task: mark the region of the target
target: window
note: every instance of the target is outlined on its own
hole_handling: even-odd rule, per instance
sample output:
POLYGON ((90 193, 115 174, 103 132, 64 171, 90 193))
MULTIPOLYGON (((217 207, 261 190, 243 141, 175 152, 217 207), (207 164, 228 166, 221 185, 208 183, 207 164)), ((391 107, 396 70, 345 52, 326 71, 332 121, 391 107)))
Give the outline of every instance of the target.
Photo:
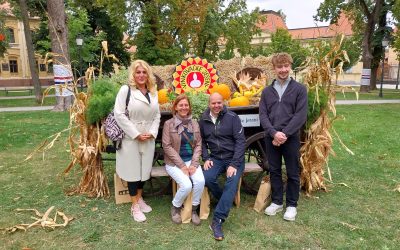
POLYGON ((9 60, 10 72, 13 73, 18 73, 18 65, 17 60, 9 60))
POLYGON ((41 72, 45 72, 46 70, 46 65, 45 64, 41 64, 39 65, 39 69, 41 72))
POLYGON ((9 64, 7 63, 2 63, 1 68, 2 66, 2 71, 9 71, 9 64))
POLYGON ((47 73, 48 73, 52 74, 53 72, 53 63, 49 63, 48 66, 47 73))
POLYGON ((9 28, 7 29, 8 37, 8 42, 11 43, 15 43, 14 29, 13 28, 9 28))

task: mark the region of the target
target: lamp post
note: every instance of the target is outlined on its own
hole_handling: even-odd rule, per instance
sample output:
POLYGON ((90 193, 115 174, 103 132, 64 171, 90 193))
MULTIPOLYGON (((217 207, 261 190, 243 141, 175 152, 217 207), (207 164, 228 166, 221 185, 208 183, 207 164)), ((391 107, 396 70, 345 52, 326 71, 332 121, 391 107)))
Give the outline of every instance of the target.
MULTIPOLYGON (((79 63, 80 67, 79 74, 80 78, 82 75, 82 60, 81 49, 83 44, 83 40, 80 34, 79 33, 76 39, 76 44, 78 47, 79 59, 79 63)), ((79 81, 81 93, 83 90, 83 83, 81 77, 79 81)))
POLYGON ((388 37, 387 39, 386 36, 385 36, 382 41, 383 53, 382 65, 381 80, 379 95, 379 97, 383 97, 383 92, 382 92, 384 76, 384 70, 385 54, 385 50, 389 43, 388 37))

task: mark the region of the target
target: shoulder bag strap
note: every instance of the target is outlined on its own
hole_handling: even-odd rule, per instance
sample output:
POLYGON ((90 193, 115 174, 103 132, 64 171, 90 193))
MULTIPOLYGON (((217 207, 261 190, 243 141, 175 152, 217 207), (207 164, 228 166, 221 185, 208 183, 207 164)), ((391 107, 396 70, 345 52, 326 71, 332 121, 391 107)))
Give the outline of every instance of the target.
POLYGON ((129 103, 131 92, 130 86, 128 84, 128 91, 126 101, 126 110, 129 103))
POLYGON ((183 131, 182 134, 186 139, 189 143, 193 151, 194 147, 194 143, 193 140, 190 139, 188 135, 187 135, 185 131, 183 131))

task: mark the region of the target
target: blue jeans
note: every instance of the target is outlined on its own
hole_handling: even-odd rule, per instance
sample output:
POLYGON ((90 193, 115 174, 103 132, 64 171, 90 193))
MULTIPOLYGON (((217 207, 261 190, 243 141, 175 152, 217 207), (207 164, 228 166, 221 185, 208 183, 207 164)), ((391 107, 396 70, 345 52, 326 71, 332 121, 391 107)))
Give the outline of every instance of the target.
POLYGON ((218 178, 221 174, 226 173, 226 171, 229 166, 229 160, 221 160, 211 159, 213 162, 213 166, 207 170, 203 170, 205 180, 205 184, 211 192, 214 197, 219 201, 214 211, 214 220, 220 219, 223 221, 227 218, 230 210, 232 206, 237 190, 239 181, 244 169, 244 160, 242 163, 237 169, 237 173, 233 176, 226 179, 223 189, 220 186, 218 182, 218 178))

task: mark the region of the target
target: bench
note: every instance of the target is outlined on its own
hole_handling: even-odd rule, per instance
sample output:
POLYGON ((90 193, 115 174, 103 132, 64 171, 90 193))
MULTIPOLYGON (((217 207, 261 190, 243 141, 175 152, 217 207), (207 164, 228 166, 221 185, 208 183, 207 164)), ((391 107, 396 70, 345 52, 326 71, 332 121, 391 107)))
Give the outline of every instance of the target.
POLYGON ((34 94, 33 93, 34 87, 32 86, 14 86, 12 87, 4 87, 4 90, 7 97, 8 95, 8 93, 11 92, 29 92, 30 95, 34 94))
MULTIPOLYGON (((35 86, 5 86, 7 87, 2 87, 2 90, 4 90, 7 97, 9 92, 29 92, 30 95, 33 95, 34 87, 35 86)), ((50 86, 41 86, 42 89, 46 89, 50 86)))
MULTIPOLYGON (((166 171, 164 166, 153 166, 151 173, 151 177, 157 178, 160 177, 167 177, 169 176, 167 172, 166 171)), ((245 168, 243 172, 243 174, 249 173, 260 172, 262 171, 262 169, 257 163, 249 162, 245 164, 245 168)), ((238 184, 238 190, 236 194, 234 204, 235 202, 236 207, 240 207, 240 191, 242 178, 241 178, 238 184)), ((176 184, 173 180, 173 184, 172 187, 176 189, 176 184)))

